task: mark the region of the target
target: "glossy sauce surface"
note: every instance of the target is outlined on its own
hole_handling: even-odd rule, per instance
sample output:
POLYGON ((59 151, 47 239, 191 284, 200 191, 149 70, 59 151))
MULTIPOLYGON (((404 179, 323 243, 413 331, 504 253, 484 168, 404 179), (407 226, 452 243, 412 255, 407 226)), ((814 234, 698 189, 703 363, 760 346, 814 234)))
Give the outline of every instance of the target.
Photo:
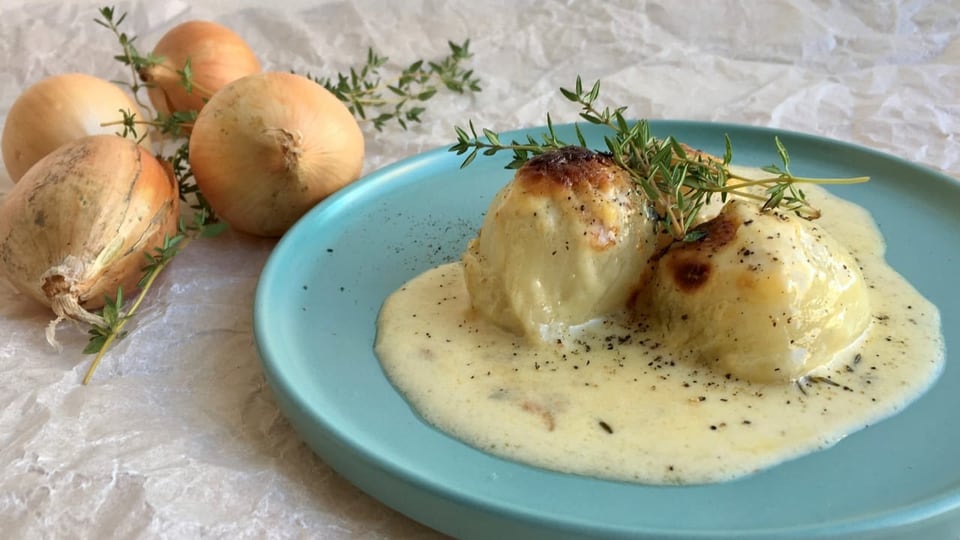
POLYGON ((843 243, 859 263, 870 292, 871 322, 861 338, 835 354, 833 360, 801 380, 786 383, 754 384, 701 364, 681 354, 662 327, 626 317, 610 317, 587 324, 560 343, 535 345, 484 320, 471 310, 460 262, 442 266, 416 277, 387 299, 380 314, 376 351, 389 378, 427 422, 479 449, 535 466, 577 474, 655 484, 681 484, 723 481, 739 477, 838 442, 846 435, 900 411, 933 383, 943 366, 944 357, 938 310, 883 261, 883 240, 868 213, 815 187, 807 194, 824 212, 818 224, 843 243))

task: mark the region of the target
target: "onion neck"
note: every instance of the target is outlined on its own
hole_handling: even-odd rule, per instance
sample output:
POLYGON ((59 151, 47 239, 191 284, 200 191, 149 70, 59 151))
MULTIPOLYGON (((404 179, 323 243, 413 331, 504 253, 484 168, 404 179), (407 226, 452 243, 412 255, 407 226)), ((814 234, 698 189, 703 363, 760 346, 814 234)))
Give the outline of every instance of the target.
POLYGON ((274 140, 279 146, 284 167, 287 172, 293 172, 298 169, 303 150, 302 146, 303 136, 301 132, 297 131, 292 131, 282 128, 268 128, 263 131, 272 136, 274 140))

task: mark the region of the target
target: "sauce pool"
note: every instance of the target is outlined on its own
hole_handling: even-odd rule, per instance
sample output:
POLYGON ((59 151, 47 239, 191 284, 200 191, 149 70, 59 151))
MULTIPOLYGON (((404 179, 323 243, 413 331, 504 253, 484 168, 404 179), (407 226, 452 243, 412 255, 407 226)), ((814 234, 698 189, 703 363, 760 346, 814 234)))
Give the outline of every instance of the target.
POLYGON ((942 370, 945 357, 938 310, 885 262, 883 240, 867 211, 813 186, 806 190, 808 199, 824 211, 818 224, 843 244, 859 262, 870 293, 872 320, 863 336, 805 378, 791 383, 759 384, 738 379, 682 358, 659 328, 615 317, 591 322, 562 343, 535 346, 472 313, 460 262, 430 269, 388 297, 379 316, 376 352, 389 378, 425 421, 474 447, 508 459, 562 472, 651 484, 692 484, 732 480, 836 443, 846 435, 897 413, 929 388, 942 370))

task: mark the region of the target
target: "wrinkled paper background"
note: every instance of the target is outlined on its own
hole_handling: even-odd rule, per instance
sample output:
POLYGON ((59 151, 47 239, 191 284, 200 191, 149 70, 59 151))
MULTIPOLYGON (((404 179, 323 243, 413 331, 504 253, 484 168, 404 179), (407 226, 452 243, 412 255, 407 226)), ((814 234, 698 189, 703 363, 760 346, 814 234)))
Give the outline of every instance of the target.
MULTIPOLYGON (((174 24, 193 18, 209 18, 235 29, 257 50, 265 68, 330 75, 361 63, 369 46, 390 57, 393 69, 419 58, 437 58, 447 54, 447 42, 472 38, 473 66, 483 82, 483 92, 470 97, 439 95, 430 103, 423 124, 404 132, 392 126, 379 133, 367 126, 366 171, 453 141, 452 125, 473 118, 478 125, 502 130, 542 124, 548 110, 556 122, 575 121, 577 111, 563 100, 556 88, 571 85, 578 73, 587 81, 602 78, 606 103, 629 105, 632 116, 723 121, 781 127, 861 143, 960 177, 960 1, 723 0, 574 1, 302 0, 291 2, 176 1, 117 3, 118 10, 131 12, 124 26, 146 51, 174 24)), ((376 538, 431 537, 437 535, 360 492, 311 453, 280 413, 261 371, 252 333, 252 302, 258 275, 275 242, 229 234, 192 244, 161 277, 126 338, 108 355, 89 387, 79 385, 90 358, 79 354, 87 340, 83 329, 65 325, 59 333, 65 351, 58 354, 44 342, 43 329, 51 315, 0 280, 0 530, 5 538, 84 537, 376 538)), ((118 49, 110 33, 93 23, 99 2, 0 1, 0 120, 23 88, 49 75, 77 70, 117 80, 126 74, 112 58, 118 49)), ((12 186, 4 169, 0 174, 0 194, 12 186)))

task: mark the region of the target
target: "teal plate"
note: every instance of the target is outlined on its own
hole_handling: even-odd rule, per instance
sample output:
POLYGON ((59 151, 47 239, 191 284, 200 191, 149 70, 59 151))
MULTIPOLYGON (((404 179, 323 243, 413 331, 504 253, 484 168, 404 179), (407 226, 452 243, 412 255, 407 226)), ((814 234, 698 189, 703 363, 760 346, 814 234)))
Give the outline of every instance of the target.
MULTIPOLYGON (((960 247, 960 182, 898 158, 853 145, 803 134, 736 125, 653 120, 654 134, 671 134, 697 148, 722 154, 725 134, 731 136, 736 164, 765 166, 777 159, 773 137, 778 134, 791 153, 791 170, 805 176, 872 176, 870 184, 831 189, 871 211, 887 240, 889 262, 941 310, 949 361, 936 386, 902 413, 852 435, 835 446, 731 483, 686 487, 653 487, 556 473, 511 462, 471 448, 426 424, 387 380, 373 351, 378 311, 385 298, 407 280, 435 265, 455 260, 476 231, 493 193, 513 176, 503 168, 510 156, 481 157, 467 169, 459 169, 461 158, 441 148, 388 166, 345 188, 308 213, 279 241, 260 278, 254 306, 255 333, 264 371, 284 413, 315 452, 365 492, 418 521, 458 538, 608 537, 613 538, 853 538, 955 538, 960 530, 960 423, 955 418, 960 405, 960 369, 950 363, 950 352, 960 351, 960 291, 956 286, 960 247)), ((586 126, 587 142, 602 147, 602 131, 586 126)), ((540 135, 542 127, 503 135, 503 139, 540 135)), ((570 125, 557 129, 566 140, 575 141, 570 125)))

